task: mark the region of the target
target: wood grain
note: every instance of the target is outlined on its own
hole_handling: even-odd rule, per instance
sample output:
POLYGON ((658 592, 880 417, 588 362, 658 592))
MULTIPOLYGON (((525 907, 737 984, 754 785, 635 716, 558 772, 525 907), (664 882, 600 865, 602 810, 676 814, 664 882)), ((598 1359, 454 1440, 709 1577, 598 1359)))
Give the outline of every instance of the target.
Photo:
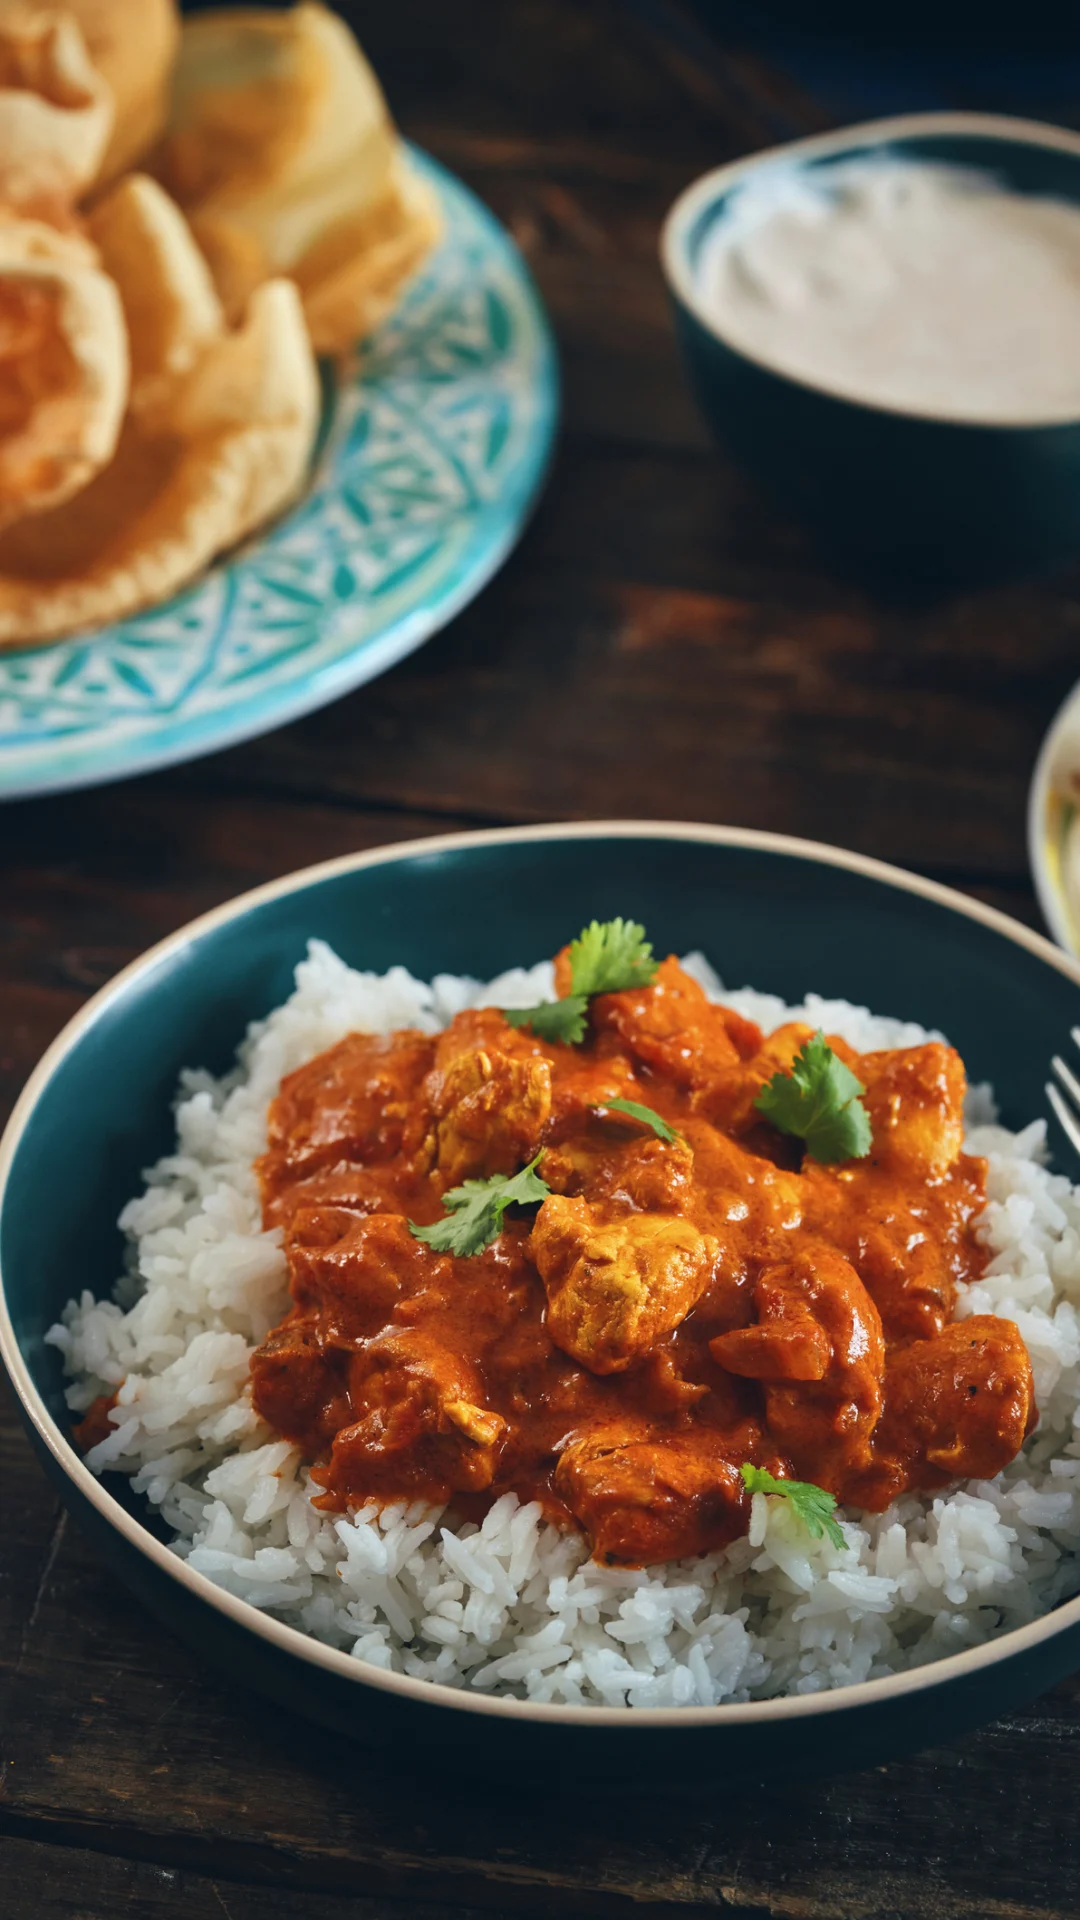
POLYGON ((715 457, 634 452, 590 446, 565 454, 518 559, 467 614, 389 677, 280 734, 188 771, 185 780, 264 784, 349 804, 378 799, 411 809, 445 808, 489 820, 623 815, 708 819, 802 832, 936 873, 1000 880, 1025 873, 1024 806, 1028 779, 1045 726, 1075 678, 1080 608, 1074 579, 916 608, 884 604, 826 574, 796 532, 778 525, 715 457))
MULTIPOLYGON (((948 879, 1036 924, 1023 838, 1025 789, 1040 738, 1080 661, 1080 574, 929 603, 888 599, 836 573, 801 531, 760 498, 703 431, 679 367, 655 246, 666 205, 704 167, 829 122, 829 110, 731 32, 703 42, 682 0, 412 0, 373 10, 353 13, 406 131, 462 174, 509 226, 527 255, 556 325, 565 382, 565 429, 546 498, 503 574, 449 630, 375 685, 264 740, 131 785, 9 808, 0 833, 0 1112, 65 1019, 128 959, 199 911, 264 880, 329 855, 472 824, 623 814, 736 822, 832 840, 948 879)), ((147 1618, 64 1520, 2 1392, 0 1404, 0 1589, 0 1907, 6 1920, 256 1920, 468 1920, 471 1915, 730 1915, 732 1920, 1075 1920, 1080 1914, 1080 1682, 962 1742, 877 1771, 809 1778, 764 1791, 750 1780, 706 1801, 666 1799, 659 1781, 640 1803, 550 1794, 536 1801, 460 1779, 389 1775, 379 1755, 326 1738, 219 1679, 147 1618)))
POLYGON ((860 1775, 758 1788, 753 1782, 698 1803, 662 1799, 637 1809, 597 1792, 587 1807, 555 1793, 537 1799, 449 1778, 434 1782, 386 1772, 385 1762, 281 1715, 206 1670, 127 1599, 73 1528, 58 1529, 35 1464, 12 1445, 2 1483, 3 1519, 22 1530, 20 1615, 19 1658, 2 1666, 9 1762, 0 1813, 0 1833, 306 1894, 449 1900, 488 1911, 543 1914, 556 1902, 570 1916, 722 1912, 803 1920, 1018 1920, 1067 1913, 1080 1879, 1080 1832, 1075 1819, 1075 1785, 1080 1759, 1080 1682, 1066 1683, 1034 1707, 949 1749, 860 1775), (1038 1795, 1012 1792, 1017 1753, 1038 1795))
MULTIPOLYGON (((4 1886, 4 1920, 134 1920, 165 1920, 166 1916, 182 1914, 185 1920, 287 1920, 298 1913, 297 1896, 287 1888, 260 1884, 249 1886, 224 1877, 216 1878, 142 1860, 100 1855, 78 1846, 59 1846, 9 1837, 0 1840, 0 1882, 4 1886)), ((480 1911, 356 1894, 302 1895, 304 1920, 450 1920, 474 1920, 480 1911)))

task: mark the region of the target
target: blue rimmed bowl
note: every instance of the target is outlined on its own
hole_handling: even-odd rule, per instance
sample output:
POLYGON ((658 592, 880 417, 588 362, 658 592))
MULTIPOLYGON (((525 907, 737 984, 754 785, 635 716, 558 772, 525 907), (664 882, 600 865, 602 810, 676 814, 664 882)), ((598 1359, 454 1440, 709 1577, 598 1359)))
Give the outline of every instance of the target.
POLYGON ((555 950, 574 926, 626 912, 644 921, 659 950, 704 948, 731 984, 750 983, 796 1002, 811 988, 945 1030, 964 1055, 973 1079, 994 1081, 1005 1123, 1019 1125, 1045 1110, 1046 1064, 1080 1017, 1080 965, 1028 929, 950 890, 836 848, 742 830, 629 821, 447 836, 345 858, 274 882, 193 922, 127 968, 68 1024, 31 1077, 0 1145, 0 1348, 40 1462, 119 1578, 203 1657, 303 1715, 408 1759, 421 1741, 473 1771, 652 1791, 789 1768, 855 1766, 952 1735, 1015 1706, 1080 1664, 1080 1598, 994 1641, 913 1671, 828 1693, 709 1708, 634 1710, 545 1705, 461 1692, 366 1666, 229 1596, 173 1554, 125 1482, 98 1482, 73 1448, 58 1358, 43 1336, 73 1291, 110 1292, 122 1264, 117 1212, 172 1137, 171 1102, 181 1067, 195 1062, 223 1072, 247 1023, 283 1001, 310 937, 326 939, 353 965, 382 970, 399 961, 424 978, 442 970, 485 976, 555 950))
POLYGON ((1080 417, 977 423, 857 400, 781 372, 727 336, 702 293, 700 266, 706 244, 730 214, 735 197, 746 183, 800 173, 826 182, 831 170, 854 161, 887 158, 952 164, 992 175, 1011 191, 1080 204, 1080 133, 999 115, 931 113, 882 120, 791 143, 713 170, 690 185, 672 206, 663 230, 661 256, 691 381, 711 428, 761 482, 847 557, 906 580, 931 582, 984 577, 1056 565, 1080 555, 1080 417))

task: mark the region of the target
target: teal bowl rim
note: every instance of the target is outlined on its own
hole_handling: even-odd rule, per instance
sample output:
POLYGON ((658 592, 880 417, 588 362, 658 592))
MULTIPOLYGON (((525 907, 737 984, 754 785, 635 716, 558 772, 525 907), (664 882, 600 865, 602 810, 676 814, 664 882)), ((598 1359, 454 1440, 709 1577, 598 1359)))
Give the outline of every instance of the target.
MULTIPOLYGON (((991 1641, 905 1672, 824 1692, 720 1706, 640 1709, 547 1704, 481 1695, 379 1669, 318 1641, 222 1590, 171 1552, 94 1477, 46 1407, 31 1378, 15 1336, 0 1275, 0 1355, 27 1417, 44 1448, 97 1514, 160 1572, 236 1625, 248 1629, 284 1655, 305 1660, 348 1683, 432 1707, 491 1718, 575 1727, 639 1729, 780 1724, 864 1708, 965 1678, 1032 1649, 1080 1623, 1080 1596, 991 1641)), ((83 1006, 51 1044, 23 1089, 0 1141, 0 1208, 17 1148, 38 1100, 57 1067, 132 984, 206 934, 257 907, 331 877, 441 852, 600 837, 686 841, 786 855, 847 870, 950 909, 1020 945, 1080 987, 1080 963, 1042 936, 1004 914, 950 888, 863 855, 813 841, 756 830, 676 822, 613 820, 486 830, 428 837, 318 863, 256 888, 191 921, 132 962, 83 1006)))
POLYGON ((860 123, 767 148, 712 169, 691 182, 671 205, 662 227, 659 251, 661 264, 671 294, 692 319, 724 349, 766 374, 834 404, 915 423, 952 428, 973 434, 1029 433, 1035 430, 1080 427, 1080 412, 1048 418, 967 420, 943 412, 866 399, 793 374, 729 338, 701 298, 689 254, 689 238, 708 206, 753 172, 791 162, 812 162, 857 146, 881 145, 922 137, 949 136, 995 139, 1002 143, 1066 153, 1076 158, 1080 177, 1080 132, 1014 116, 968 112, 939 111, 895 116, 860 123))

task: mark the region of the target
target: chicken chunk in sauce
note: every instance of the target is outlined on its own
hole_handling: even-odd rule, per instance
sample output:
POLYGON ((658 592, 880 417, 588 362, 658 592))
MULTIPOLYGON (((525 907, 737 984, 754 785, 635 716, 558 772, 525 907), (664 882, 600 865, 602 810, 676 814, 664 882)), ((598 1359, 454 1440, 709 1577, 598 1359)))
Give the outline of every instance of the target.
POLYGON ((682 1322, 706 1288, 721 1255, 720 1243, 678 1215, 599 1208, 584 1199, 552 1196, 541 1205, 527 1250, 544 1284, 548 1300, 546 1327, 553 1342, 596 1375, 622 1372, 643 1359, 682 1322))
POLYGON ((550 1064, 529 1040, 515 1032, 497 1011, 485 1009, 461 1014, 440 1037, 425 1088, 433 1120, 431 1136, 435 1162, 445 1187, 453 1187, 464 1179, 511 1173, 536 1154, 552 1105, 550 1064))
MULTIPOLYGON (((985 1200, 985 1163, 963 1153, 964 1064, 942 1043, 859 1056, 838 1039, 829 1044, 863 1084, 874 1140, 866 1158, 821 1165, 766 1120, 755 1103, 775 1073, 788 1072, 810 1030, 791 1024, 769 1035, 709 999, 672 958, 649 985, 595 995, 581 1045, 543 1040, 491 1009, 461 1013, 442 1034, 353 1035, 287 1078, 271 1108, 268 1148, 259 1165, 266 1225, 283 1229, 293 1305, 252 1359, 252 1396, 261 1415, 309 1456, 327 1508, 422 1497, 474 1517, 505 1490, 539 1502, 556 1523, 583 1531, 598 1558, 640 1566, 722 1547, 747 1529, 750 1501, 739 1470, 745 1463, 822 1486, 842 1501, 881 1511, 899 1494, 998 1472, 1036 1421, 1029 1357, 1014 1325, 994 1318, 955 1319, 959 1289, 984 1266, 973 1223, 985 1200), (492 1236, 467 1254, 437 1250, 416 1236, 448 1218, 445 1195, 465 1183, 515 1174, 535 1157, 548 1194, 537 1208, 509 1207, 492 1236), (648 1109, 659 1127, 614 1107, 616 1100, 648 1109)), ((560 992, 572 990, 566 955, 556 962, 560 992)))

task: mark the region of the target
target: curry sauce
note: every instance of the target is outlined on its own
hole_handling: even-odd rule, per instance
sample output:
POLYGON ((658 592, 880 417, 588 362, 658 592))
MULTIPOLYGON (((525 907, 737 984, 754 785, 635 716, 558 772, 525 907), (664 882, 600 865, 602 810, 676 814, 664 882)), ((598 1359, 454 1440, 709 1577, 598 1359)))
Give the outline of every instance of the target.
POLYGON ((425 1499, 474 1516, 508 1489, 586 1535, 598 1559, 643 1566, 720 1547, 747 1530, 751 1502, 740 1469, 746 1463, 822 1486, 843 1502, 881 1511, 900 1493, 997 1473, 1016 1453, 1036 1420, 1029 1356, 1014 1324, 991 1315, 954 1319, 959 1286, 979 1276, 985 1258, 972 1226, 985 1201, 985 1162, 963 1153, 964 1064, 944 1043, 858 1055, 837 1037, 829 1045, 862 1082, 873 1142, 865 1158, 821 1165, 765 1119, 754 1102, 775 1074, 789 1070, 812 1030, 792 1022, 769 1035, 709 998, 671 958, 649 985, 593 998, 582 1045, 543 1041, 490 1008, 461 1012, 442 1033, 353 1034, 284 1080, 270 1111, 268 1150, 259 1164, 265 1224, 283 1229, 293 1306, 251 1359, 252 1393, 258 1412, 311 1459, 324 1508, 425 1499), (415 1233, 445 1216, 444 1195, 462 1182, 515 1173, 533 1159, 548 1192, 537 1208, 509 1210, 492 1242, 468 1257, 432 1250, 415 1233), (611 1107, 616 1099, 647 1107, 669 1134, 611 1107))

